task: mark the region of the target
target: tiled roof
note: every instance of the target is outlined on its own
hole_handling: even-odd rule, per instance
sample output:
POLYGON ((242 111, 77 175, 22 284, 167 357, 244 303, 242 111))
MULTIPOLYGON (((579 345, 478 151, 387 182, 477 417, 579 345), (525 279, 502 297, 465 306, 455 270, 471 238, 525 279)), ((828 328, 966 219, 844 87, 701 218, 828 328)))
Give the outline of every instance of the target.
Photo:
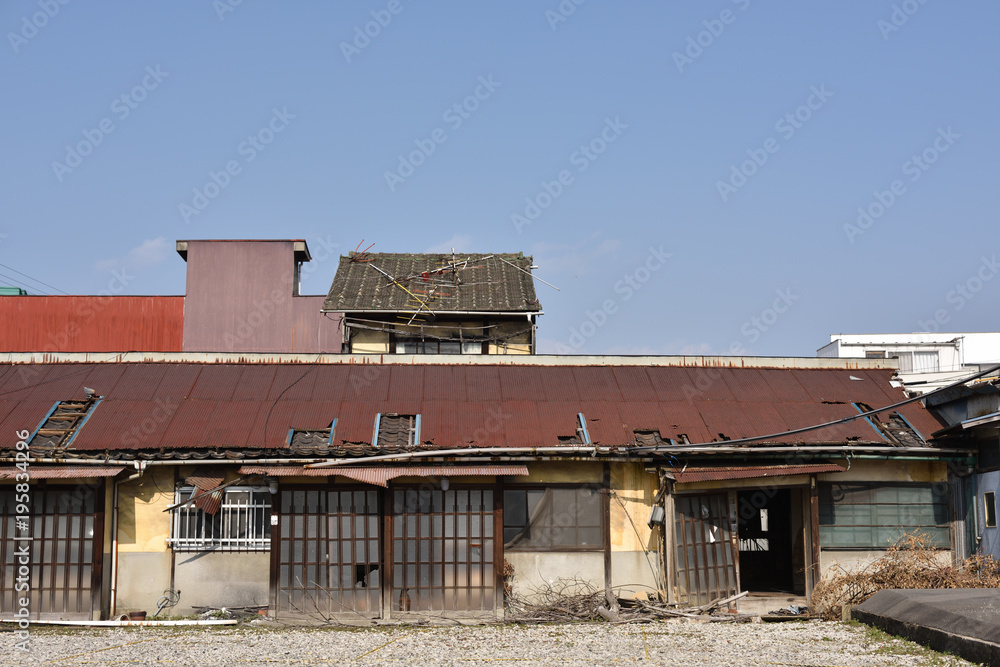
POLYGON ((422 301, 431 311, 488 312, 536 312, 541 310, 529 272, 533 258, 517 254, 416 254, 370 253, 342 257, 323 310, 351 312, 366 311, 398 311, 413 312, 419 309, 422 301))
MULTIPOLYGON (((648 444, 634 433, 654 431, 666 442, 715 443, 776 433, 859 415, 855 402, 878 408, 905 399, 904 391, 891 385, 892 369, 713 368, 674 366, 591 366, 219 363, 0 364, 0 449, 13 449, 15 432, 35 429, 58 401, 83 396, 83 386, 93 387, 102 398, 69 447, 76 452, 117 451, 192 453, 215 450, 227 453, 263 449, 264 456, 287 455, 290 428, 316 432, 310 443, 294 442, 294 448, 329 449, 339 455, 362 456, 377 451, 371 447, 376 414, 421 415, 418 449, 558 446, 577 435, 578 415, 582 412, 592 445, 618 447, 648 444), (333 441, 326 443, 323 432, 337 418, 333 441)), ((942 423, 917 402, 866 418, 755 444, 921 445, 942 423), (900 441, 901 424, 911 426, 900 441)))

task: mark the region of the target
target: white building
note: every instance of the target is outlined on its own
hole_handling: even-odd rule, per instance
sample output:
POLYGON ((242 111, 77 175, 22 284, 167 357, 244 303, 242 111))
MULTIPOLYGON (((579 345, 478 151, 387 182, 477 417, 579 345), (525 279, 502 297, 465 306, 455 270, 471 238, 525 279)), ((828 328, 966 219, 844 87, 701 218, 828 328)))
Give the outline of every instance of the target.
POLYGON ((899 376, 908 391, 915 394, 927 392, 1000 362, 1000 332, 979 332, 975 333, 847 334, 831 334, 831 342, 817 351, 817 357, 852 358, 898 358, 899 376))

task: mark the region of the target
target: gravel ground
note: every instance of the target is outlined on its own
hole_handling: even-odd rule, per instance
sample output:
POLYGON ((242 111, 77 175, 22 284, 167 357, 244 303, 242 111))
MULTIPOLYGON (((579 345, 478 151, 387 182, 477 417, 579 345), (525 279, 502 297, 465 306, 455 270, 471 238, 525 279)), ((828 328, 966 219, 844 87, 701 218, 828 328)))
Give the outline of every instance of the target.
POLYGON ((924 665, 970 665, 954 657, 934 653, 915 644, 883 636, 864 627, 830 622, 795 622, 752 624, 694 623, 679 620, 640 625, 575 624, 532 626, 389 627, 356 629, 314 629, 262 627, 82 629, 33 626, 28 653, 17 649, 11 632, 2 632, 1 665, 55 664, 62 665, 148 664, 201 665, 391 664, 448 665, 501 662, 553 665, 581 665, 644 662, 660 665, 795 665, 799 666, 924 665))

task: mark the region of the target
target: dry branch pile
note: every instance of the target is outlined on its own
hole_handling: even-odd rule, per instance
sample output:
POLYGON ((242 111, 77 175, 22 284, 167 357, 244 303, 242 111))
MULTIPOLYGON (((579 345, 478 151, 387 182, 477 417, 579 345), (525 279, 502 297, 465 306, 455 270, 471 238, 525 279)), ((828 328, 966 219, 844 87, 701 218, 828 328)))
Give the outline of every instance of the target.
POLYGON ((731 621, 736 619, 731 616, 708 616, 716 609, 745 594, 715 601, 701 607, 680 608, 655 601, 618 598, 613 590, 595 587, 588 582, 577 579, 561 579, 532 590, 529 596, 508 598, 508 619, 517 623, 567 622, 580 621, 607 621, 615 623, 649 622, 655 620, 680 617, 697 618, 713 621, 731 621))
POLYGON ((844 611, 862 603, 879 590, 888 589, 981 588, 1000 587, 1000 562, 989 556, 977 556, 967 559, 958 569, 942 564, 940 551, 930 547, 927 537, 917 534, 911 534, 904 537, 886 551, 885 555, 856 571, 849 571, 838 566, 814 589, 812 596, 812 613, 827 620, 840 619, 844 611))

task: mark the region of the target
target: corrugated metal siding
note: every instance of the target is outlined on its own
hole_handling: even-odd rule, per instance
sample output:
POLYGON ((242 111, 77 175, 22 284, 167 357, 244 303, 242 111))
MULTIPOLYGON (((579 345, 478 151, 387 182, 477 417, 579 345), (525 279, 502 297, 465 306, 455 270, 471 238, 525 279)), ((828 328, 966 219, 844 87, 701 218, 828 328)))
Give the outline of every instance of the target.
POLYGON ((195 384, 192 388, 188 398, 196 400, 206 399, 211 400, 227 400, 231 399, 239 383, 244 370, 243 366, 235 365, 213 366, 205 366, 199 374, 195 384))
POLYGON ((577 390, 576 381, 571 367, 552 367, 550 372, 541 374, 541 380, 545 388, 545 399, 551 401, 568 401, 575 402, 581 400, 577 390))
POLYGON ((125 350, 142 351, 181 351, 183 339, 184 296, 0 296, 0 349, 11 352, 116 352, 125 350))
POLYGON ((293 296, 295 264, 294 240, 261 242, 187 241, 187 295, 184 299, 183 351, 261 352, 340 352, 340 316, 324 316, 321 312, 324 296, 293 296))
POLYGON ((778 398, 758 369, 749 368, 737 373, 727 373, 723 375, 723 379, 734 396, 754 396, 760 401, 774 402, 778 398))
POLYGON ((0 443, 9 442, 12 448, 16 443, 15 432, 26 430, 32 432, 36 429, 56 401, 43 399, 41 400, 28 400, 17 402, 11 401, 12 405, 6 410, 7 414, 0 423, 0 443))
POLYGON ((601 367, 579 367, 572 369, 580 401, 614 401, 621 400, 621 393, 618 387, 614 374, 601 367))
POLYGON ((538 373, 531 372, 532 368, 512 366, 505 366, 498 369, 501 390, 504 400, 518 400, 543 401, 547 398, 545 388, 538 373))
POLYGON ((621 393, 623 401, 650 401, 655 399, 656 393, 646 367, 620 367, 611 369, 621 393))
POLYGON ((712 431, 724 424, 712 424, 711 428, 706 424, 695 403, 680 400, 676 401, 660 403, 658 407, 664 421, 665 428, 661 427, 664 437, 671 438, 680 441, 680 434, 686 434, 690 442, 708 442, 713 438, 712 431))
POLYGON ((705 424, 719 425, 711 434, 711 440, 723 440, 722 435, 729 439, 735 439, 778 432, 787 430, 786 422, 781 418, 774 405, 755 401, 742 402, 734 401, 708 401, 698 404, 698 410, 705 424))
POLYGON ((467 400, 466 387, 465 383, 460 381, 464 375, 459 373, 458 367, 452 366, 430 366, 424 374, 424 388, 425 396, 431 396, 438 400, 447 401, 463 402, 467 400))
POLYGON ((351 387, 349 383, 349 367, 336 365, 319 367, 315 374, 315 382, 312 386, 312 398, 319 398, 333 402, 340 402, 350 395, 351 387))
POLYGON ((774 396, 774 400, 781 402, 798 402, 806 395, 805 390, 800 381, 798 374, 789 372, 784 369, 755 369, 762 381, 766 383, 774 396))
MULTIPOLYGON (((683 432, 692 443, 718 441, 720 432, 731 439, 769 434, 857 415, 852 401, 864 401, 876 408, 903 399, 902 391, 889 386, 890 371, 803 370, 713 369, 719 397, 739 392, 738 400, 708 399, 699 394, 670 401, 656 400, 657 396, 685 396, 678 383, 691 380, 690 369, 517 367, 515 373, 495 366, 413 366, 277 364, 273 365, 168 363, 115 364, 0 365, 0 434, 34 428, 54 402, 83 396, 82 386, 91 382, 104 398, 74 442, 78 449, 181 447, 286 447, 288 429, 321 429, 338 419, 334 443, 370 442, 376 413, 421 414, 421 440, 440 447, 483 446, 554 446, 560 436, 575 436, 578 413, 583 412, 593 443, 612 446, 631 444, 633 429, 658 429, 664 438, 678 440, 683 432), (794 387, 814 386, 825 403, 794 387), (762 382, 772 389, 775 399, 767 402, 762 382), (584 386, 589 400, 579 399, 584 386)), ((793 443, 883 442, 866 420, 856 421, 781 439, 793 443)), ((940 428, 938 421, 916 402, 899 410, 925 437, 940 428)))

